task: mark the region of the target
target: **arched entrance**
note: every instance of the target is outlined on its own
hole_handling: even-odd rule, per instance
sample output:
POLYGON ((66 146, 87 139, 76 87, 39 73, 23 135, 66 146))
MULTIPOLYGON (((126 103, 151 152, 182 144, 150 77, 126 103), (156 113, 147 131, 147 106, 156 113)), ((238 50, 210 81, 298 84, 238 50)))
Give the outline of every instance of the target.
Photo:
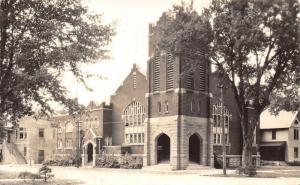
POLYGON ((93 147, 92 143, 89 143, 87 146, 87 161, 88 163, 93 161, 93 147))
POLYGON ((163 134, 159 136, 157 140, 157 163, 168 162, 170 161, 170 138, 165 134, 163 134))
POLYGON ((201 161, 201 154, 200 149, 201 145, 201 141, 198 135, 196 134, 192 134, 194 135, 190 136, 189 141, 189 161, 197 163, 199 163, 200 165, 201 161))

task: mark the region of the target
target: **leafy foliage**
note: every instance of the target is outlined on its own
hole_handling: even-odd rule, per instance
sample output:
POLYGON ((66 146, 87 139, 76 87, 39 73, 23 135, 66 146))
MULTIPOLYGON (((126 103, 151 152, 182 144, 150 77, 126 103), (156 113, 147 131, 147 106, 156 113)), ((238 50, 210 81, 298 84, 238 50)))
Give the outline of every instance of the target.
POLYGON ((67 107, 72 112, 76 112, 79 108, 77 102, 66 97, 67 90, 62 84, 62 76, 66 71, 70 71, 81 82, 85 85, 85 77, 80 68, 82 64, 92 64, 108 57, 108 51, 106 47, 111 41, 114 31, 111 25, 106 25, 102 23, 100 15, 89 13, 86 7, 82 6, 82 0, 66 0, 62 1, 54 0, 2 0, 0 3, 0 122, 2 127, 4 122, 16 120, 24 115, 29 115, 33 114, 33 106, 37 106, 41 113, 48 115, 54 111, 49 104, 51 102, 57 102, 67 107))
POLYGON ((158 44, 158 49, 168 49, 174 52, 189 54, 190 60, 195 64, 187 66, 191 68, 197 66, 203 60, 209 59, 212 65, 225 80, 220 83, 228 83, 234 94, 234 98, 238 106, 238 110, 243 134, 243 156, 242 165, 249 169, 242 170, 249 173, 252 163, 252 144, 254 131, 261 112, 270 106, 274 112, 282 109, 293 110, 299 110, 300 95, 299 67, 299 41, 299 2, 296 0, 270 0, 266 1, 254 0, 213 0, 210 7, 204 10, 199 16, 192 7, 192 3, 189 5, 183 4, 174 6, 173 9, 162 15, 157 24, 157 32, 156 41, 158 44), (251 113, 251 119, 248 118, 249 109, 249 105, 253 106, 255 111, 251 113))

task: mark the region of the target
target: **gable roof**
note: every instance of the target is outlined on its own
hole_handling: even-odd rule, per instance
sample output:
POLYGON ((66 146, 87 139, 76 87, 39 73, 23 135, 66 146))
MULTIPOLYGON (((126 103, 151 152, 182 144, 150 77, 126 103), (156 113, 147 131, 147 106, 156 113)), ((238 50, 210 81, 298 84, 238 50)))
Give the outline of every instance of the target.
POLYGON ((296 117, 298 113, 298 111, 293 112, 283 111, 283 110, 278 113, 278 115, 274 116, 276 115, 271 114, 269 109, 267 109, 261 113, 260 118, 260 129, 279 129, 292 127, 291 126, 296 117))

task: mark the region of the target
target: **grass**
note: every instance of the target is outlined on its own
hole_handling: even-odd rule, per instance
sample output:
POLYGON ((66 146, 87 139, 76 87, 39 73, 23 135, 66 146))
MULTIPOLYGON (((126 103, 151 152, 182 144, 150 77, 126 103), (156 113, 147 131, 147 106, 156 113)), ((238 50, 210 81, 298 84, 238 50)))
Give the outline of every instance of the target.
POLYGON ((0 171, 0 185, 21 185, 19 184, 26 185, 65 185, 76 185, 83 184, 78 181, 73 180, 69 180, 57 179, 55 177, 51 179, 46 182, 43 181, 43 179, 38 179, 33 182, 31 179, 27 179, 24 181, 23 179, 19 179, 18 176, 20 172, 16 172, 0 171))
POLYGON ((68 180, 64 180, 54 179, 56 180, 51 180, 46 182, 39 180, 34 181, 34 184, 32 180, 26 180, 25 182, 22 180, 18 181, 14 180, 10 181, 3 181, 1 182, 0 180, 0 185, 21 185, 19 184, 26 185, 34 185, 32 184, 37 185, 76 185, 83 184, 77 181, 68 180))

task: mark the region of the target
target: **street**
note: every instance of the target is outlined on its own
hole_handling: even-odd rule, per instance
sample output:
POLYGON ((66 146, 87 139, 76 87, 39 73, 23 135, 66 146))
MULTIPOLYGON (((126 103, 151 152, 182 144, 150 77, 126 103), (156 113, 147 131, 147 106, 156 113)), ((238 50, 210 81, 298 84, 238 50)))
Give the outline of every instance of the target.
MULTIPOLYGON (((264 178, 234 177, 228 177, 206 176, 207 175, 221 175, 222 171, 213 169, 211 170, 200 170, 191 172, 187 171, 164 172, 155 171, 136 170, 114 169, 86 168, 64 167, 52 167, 55 178, 64 179, 78 180, 85 185, 130 185, 134 184, 145 185, 193 185, 197 184, 218 185, 244 185, 248 184, 253 185, 300 185, 300 174, 299 178, 291 177, 269 178, 264 178)), ((28 171, 37 172, 38 166, 28 166, 26 165, 22 166, 5 165, 0 166, 0 170, 5 171, 28 171)), ((229 174, 235 173, 234 171, 230 169, 229 174)))

